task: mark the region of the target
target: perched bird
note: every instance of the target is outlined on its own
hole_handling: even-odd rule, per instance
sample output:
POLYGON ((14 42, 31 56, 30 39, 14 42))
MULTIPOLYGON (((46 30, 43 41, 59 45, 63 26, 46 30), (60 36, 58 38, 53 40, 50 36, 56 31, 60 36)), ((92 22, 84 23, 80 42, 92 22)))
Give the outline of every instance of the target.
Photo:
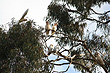
POLYGON ((53 45, 51 44, 50 44, 48 52, 48 55, 50 55, 53 49, 53 45))
POLYGON ((92 63, 90 62, 89 61, 86 65, 86 66, 89 70, 92 66, 92 63))
POLYGON ((98 52, 95 53, 96 59, 100 64, 104 65, 103 59, 102 58, 98 52))
POLYGON ((53 35, 56 31, 58 23, 55 23, 52 27, 52 31, 51 35, 53 35))
POLYGON ((53 50, 54 53, 57 53, 59 49, 59 45, 56 45, 53 50))
POLYGON ((46 27, 45 25, 46 35, 50 34, 49 33, 50 29, 49 23, 50 22, 46 21, 46 27))

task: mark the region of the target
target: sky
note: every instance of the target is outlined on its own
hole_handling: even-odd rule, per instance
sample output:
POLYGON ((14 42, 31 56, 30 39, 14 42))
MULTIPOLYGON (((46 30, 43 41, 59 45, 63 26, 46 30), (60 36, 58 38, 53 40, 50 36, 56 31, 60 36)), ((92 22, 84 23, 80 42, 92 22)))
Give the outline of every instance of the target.
POLYGON ((44 17, 46 16, 48 11, 47 10, 48 5, 50 4, 51 0, 0 0, 0 24, 5 24, 11 21, 11 17, 12 19, 13 17, 17 20, 19 20, 24 12, 25 12, 26 9, 29 9, 28 13, 26 17, 29 17, 30 19, 34 19, 34 21, 38 24, 43 26, 44 25, 45 25, 44 17))
MULTIPOLYGON (((0 25, 2 24, 6 24, 7 23, 12 21, 10 20, 14 17, 16 20, 19 20, 24 12, 25 12, 26 9, 29 9, 28 14, 25 16, 28 17, 30 19, 34 19, 34 20, 36 23, 37 24, 41 26, 45 27, 45 23, 44 16, 45 18, 48 12, 47 8, 51 1, 52 0, 0 0, 0 25)), ((109 10, 110 6, 106 5, 108 6, 104 5, 106 6, 103 6, 101 10, 96 6, 96 10, 100 12, 104 12, 104 10, 109 10)), ((76 70, 74 70, 72 64, 68 72, 65 73, 81 73, 76 70)), ((61 66, 63 67, 58 66, 60 67, 55 67, 54 71, 55 70, 66 70, 64 69, 68 66, 61 66)), ((46 43, 48 43, 48 46, 52 41, 50 40, 46 43)), ((51 59, 52 59, 53 56, 48 57, 51 59)), ((54 42, 55 45, 58 43, 54 42)), ((63 61, 61 62, 65 62, 67 61, 63 61)), ((90 26, 94 27, 93 25, 90 26)), ((92 30, 92 28, 89 29, 92 30)), ((51 39, 54 40, 54 38, 51 39)))

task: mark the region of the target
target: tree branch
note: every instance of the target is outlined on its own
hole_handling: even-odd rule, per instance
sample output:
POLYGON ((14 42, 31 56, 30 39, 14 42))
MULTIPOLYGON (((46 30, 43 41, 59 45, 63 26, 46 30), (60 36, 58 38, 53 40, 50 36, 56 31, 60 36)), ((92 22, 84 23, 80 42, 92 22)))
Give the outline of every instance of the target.
POLYGON ((64 58, 60 58, 55 60, 51 60, 48 62, 53 62, 58 61, 64 58))
POLYGON ((77 14, 83 15, 83 14, 76 10, 73 10, 67 9, 68 12, 79 13, 77 14))
POLYGON ((72 50, 74 48, 72 47, 76 47, 82 44, 80 43, 76 44, 78 45, 74 45, 68 50, 72 50))
MULTIPOLYGON (((106 73, 108 73, 108 72, 104 66, 97 62, 97 60, 96 60, 94 55, 92 53, 88 48, 85 42, 85 41, 80 40, 76 38, 73 36, 69 36, 63 33, 61 33, 55 32, 58 34, 63 34, 65 36, 62 38, 69 38, 73 40, 74 41, 82 42, 82 44, 78 44, 78 45, 82 45, 87 51, 88 49, 88 51, 92 57, 97 63, 98 64, 104 69, 106 73)), ((57 56, 60 56, 64 58, 64 59, 69 61, 71 64, 71 57, 67 57, 67 56, 61 54, 61 52, 56 53, 59 55, 57 56)), ((82 65, 78 64, 80 63, 72 62, 72 64, 76 64, 79 65, 89 72, 91 73, 92 72, 88 70, 90 69, 88 69, 81 64, 82 65)), ((62 37, 52 36, 51 37, 61 38, 62 37)), ((58 59, 55 61, 59 60, 61 59, 58 59)), ((63 50, 66 51, 68 50, 63 50)), ((76 44, 76 46, 77 46, 77 45, 76 44)))
POLYGON ((88 60, 95 62, 95 60, 94 59, 84 58, 73 58, 76 60, 77 59, 88 60))
MULTIPOLYGON (((61 66, 62 65, 69 64, 66 70, 64 71, 60 71, 62 73, 67 72, 71 64, 72 63, 63 63, 61 64, 53 64, 56 65, 61 66)), ((58 72, 59 71, 54 71, 54 72, 58 72)))
POLYGON ((110 21, 110 20, 109 20, 105 22, 103 22, 99 20, 88 18, 86 18, 87 20, 94 21, 104 24, 108 24, 110 21))
MULTIPOLYGON (((84 69, 88 71, 90 73, 92 73, 90 70, 81 64, 77 62, 73 61, 72 60, 72 64, 75 64, 80 66, 84 69)), ((63 63, 61 64, 53 64, 59 66, 69 64, 71 63, 63 63)))
POLYGON ((88 48, 85 42, 84 45, 82 45, 87 51, 88 49, 88 51, 92 57, 97 63, 98 64, 103 68, 106 73, 108 73, 108 72, 104 65, 100 64, 96 59, 94 55, 92 53, 88 48))
MULTIPOLYGON (((92 73, 90 70, 81 64, 76 62, 72 61, 72 64, 80 65, 81 67, 91 73, 92 73)), ((63 55, 59 52, 58 53, 59 55, 63 57, 64 57, 64 59, 70 62, 69 65, 71 62, 71 58, 69 57, 67 57, 63 55)), ((64 65, 62 64, 57 64, 60 65, 64 65)), ((67 64, 69 63, 64 63, 67 64)), ((56 65, 56 64, 55 63, 55 65, 56 65)))
POLYGON ((106 12, 102 13, 98 13, 94 10, 91 8, 92 11, 96 14, 100 15, 104 15, 110 12, 110 10, 106 12))
MULTIPOLYGON (((106 24, 110 22, 110 20, 109 20, 105 22, 100 21, 100 20, 88 18, 84 18, 87 20, 94 21, 104 24, 106 24)), ((80 14, 81 16, 85 16, 85 15, 76 10, 73 10, 67 9, 68 12, 71 12, 80 14)), ((102 14, 98 13, 97 13, 93 10, 91 9, 94 13, 102 15, 109 13, 110 11, 108 11, 102 14)))

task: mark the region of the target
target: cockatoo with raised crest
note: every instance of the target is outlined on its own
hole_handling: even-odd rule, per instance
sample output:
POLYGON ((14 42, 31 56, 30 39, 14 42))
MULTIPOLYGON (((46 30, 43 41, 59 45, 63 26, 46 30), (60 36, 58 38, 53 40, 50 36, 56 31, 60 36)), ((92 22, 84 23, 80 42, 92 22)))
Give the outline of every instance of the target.
POLYGON ((46 30, 46 35, 48 35, 50 30, 50 26, 48 21, 46 21, 45 32, 46 30))
POLYGON ((52 35, 56 32, 58 23, 55 23, 52 27, 52 31, 51 35, 52 35))
POLYGON ((59 49, 59 45, 56 45, 53 50, 54 53, 57 53, 59 49))
POLYGON ((53 45, 51 44, 50 44, 48 52, 48 55, 50 55, 53 49, 53 45))

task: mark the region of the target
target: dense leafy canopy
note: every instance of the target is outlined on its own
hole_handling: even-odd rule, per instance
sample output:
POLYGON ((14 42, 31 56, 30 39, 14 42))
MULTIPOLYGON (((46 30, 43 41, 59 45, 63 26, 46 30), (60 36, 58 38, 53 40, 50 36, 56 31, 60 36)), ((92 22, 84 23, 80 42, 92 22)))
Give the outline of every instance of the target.
POLYGON ((44 63, 42 59, 44 56, 43 47, 39 37, 41 36, 43 28, 42 30, 39 26, 39 28, 35 28, 35 22, 32 21, 34 20, 30 20, 24 23, 18 24, 13 20, 11 21, 14 23, 9 23, 11 26, 7 32, 3 31, 1 27, 0 30, 0 48, 1 46, 0 51, 0 72, 18 72, 16 73, 25 72, 47 72, 51 71, 49 69, 49 64, 44 63))

